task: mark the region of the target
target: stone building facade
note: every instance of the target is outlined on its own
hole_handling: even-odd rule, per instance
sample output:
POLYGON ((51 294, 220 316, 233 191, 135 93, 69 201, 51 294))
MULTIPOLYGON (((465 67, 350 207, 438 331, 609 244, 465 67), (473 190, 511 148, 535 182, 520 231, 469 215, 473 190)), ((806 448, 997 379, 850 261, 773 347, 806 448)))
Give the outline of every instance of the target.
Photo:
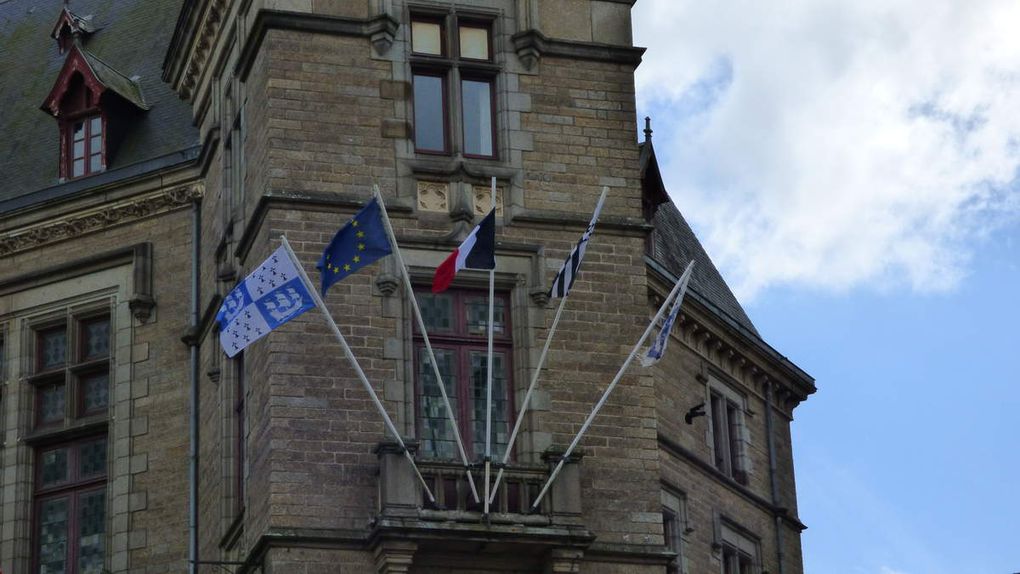
POLYGON ((567 572, 800 573, 802 565, 790 429, 794 408, 815 390, 813 380, 763 341, 666 193, 648 129, 637 144, 633 75, 644 51, 632 45, 629 0, 71 0, 0 2, 0 133, 0 261, 0 429, 0 569, 9 574, 36 572, 567 572), (483 516, 460 467, 394 258, 385 259, 332 287, 325 300, 437 497, 429 502, 319 313, 308 312, 229 360, 220 349, 214 318, 224 295, 287 238, 315 280, 314 264, 335 231, 380 187, 427 321, 470 459, 479 461, 484 434, 479 410, 488 273, 465 271, 443 296, 429 293, 432 271, 488 210, 491 178, 497 182, 495 451, 506 443, 554 314, 547 295, 552 277, 583 231, 603 186, 609 195, 566 308, 491 514, 483 516), (696 269, 669 351, 654 368, 631 367, 536 513, 526 509, 688 260, 696 269))

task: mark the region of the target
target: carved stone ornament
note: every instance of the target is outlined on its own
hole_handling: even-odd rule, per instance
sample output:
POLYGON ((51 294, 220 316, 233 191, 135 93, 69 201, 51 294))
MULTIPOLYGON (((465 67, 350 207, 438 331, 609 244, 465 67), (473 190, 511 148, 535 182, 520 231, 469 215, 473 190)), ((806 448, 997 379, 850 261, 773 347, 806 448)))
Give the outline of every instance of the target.
MULTIPOLYGON (((488 214, 491 209, 491 190, 490 186, 472 185, 472 198, 474 213, 479 216, 488 214)), ((503 216, 503 199, 504 195, 502 186, 496 186, 496 214, 499 218, 503 216)))
POLYGON ((98 210, 82 213, 66 218, 12 231, 0 237, 0 256, 5 256, 51 243, 74 238, 89 233, 185 207, 193 201, 202 197, 204 193, 204 186, 198 182, 134 198, 128 201, 106 206, 98 210))
POLYGON ((422 181, 417 182, 418 205, 418 209, 422 211, 448 213, 449 209, 449 184, 445 183, 422 181))
POLYGON ((397 277, 387 272, 381 272, 377 277, 375 283, 376 286, 384 297, 390 297, 395 293, 399 285, 397 277))

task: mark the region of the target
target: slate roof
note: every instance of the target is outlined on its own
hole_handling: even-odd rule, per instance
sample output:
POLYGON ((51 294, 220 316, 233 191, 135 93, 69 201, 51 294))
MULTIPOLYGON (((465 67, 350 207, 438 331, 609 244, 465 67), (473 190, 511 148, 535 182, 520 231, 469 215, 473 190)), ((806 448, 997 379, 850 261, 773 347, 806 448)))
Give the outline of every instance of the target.
MULTIPOLYGON (((689 289, 721 313, 760 339, 760 335, 677 207, 666 195, 663 203, 659 204, 652 219, 653 230, 651 236, 650 257, 673 275, 679 276, 692 259, 696 261, 692 274, 689 289)), ((642 178, 646 187, 662 189, 661 179, 651 142, 641 143, 642 178)))
POLYGON ((59 53, 57 43, 50 35, 64 5, 62 0, 7 0, 0 3, 0 168, 0 209, 4 209, 15 200, 43 190, 39 197, 56 197, 60 187, 69 191, 88 190, 89 180, 109 182, 122 167, 125 173, 139 174, 138 165, 145 161, 152 168, 157 158, 194 156, 181 153, 199 145, 199 133, 192 123, 190 106, 184 102, 161 80, 162 64, 183 0, 71 0, 69 8, 80 17, 92 16, 88 23, 96 31, 85 38, 84 45, 90 64, 105 83, 128 99, 142 103, 150 109, 139 114, 128 128, 105 173, 60 184, 58 177, 59 134, 56 120, 39 108, 52 88, 67 55, 59 53))

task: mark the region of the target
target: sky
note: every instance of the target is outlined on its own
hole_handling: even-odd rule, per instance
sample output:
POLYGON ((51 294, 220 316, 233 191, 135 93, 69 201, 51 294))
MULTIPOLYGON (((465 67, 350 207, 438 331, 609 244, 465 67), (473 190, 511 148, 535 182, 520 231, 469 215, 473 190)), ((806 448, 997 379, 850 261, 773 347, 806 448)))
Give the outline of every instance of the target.
POLYGON ((803 535, 805 572, 831 574, 998 574, 1020 572, 1020 333, 1020 3, 1013 0, 784 0, 780 2, 641 0, 634 6, 634 44, 648 48, 636 77, 639 117, 652 116, 655 148, 670 193, 766 340, 817 379, 818 392, 796 410, 793 431, 800 517, 809 528, 803 535))

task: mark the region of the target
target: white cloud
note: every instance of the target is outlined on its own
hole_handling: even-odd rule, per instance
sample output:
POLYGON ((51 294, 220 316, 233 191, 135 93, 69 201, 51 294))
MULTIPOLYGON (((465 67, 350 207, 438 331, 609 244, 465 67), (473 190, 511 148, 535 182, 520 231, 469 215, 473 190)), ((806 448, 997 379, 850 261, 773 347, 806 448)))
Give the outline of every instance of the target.
POLYGON ((636 77, 640 111, 655 115, 655 143, 668 188, 740 295, 750 296, 771 285, 790 283, 838 291, 865 284, 878 289, 906 286, 922 292, 952 289, 965 275, 975 241, 988 237, 989 231, 1020 216, 1020 74, 1020 4, 1014 0, 787 0, 781 3, 740 0, 644 0, 635 6, 635 43, 649 47, 636 77))

